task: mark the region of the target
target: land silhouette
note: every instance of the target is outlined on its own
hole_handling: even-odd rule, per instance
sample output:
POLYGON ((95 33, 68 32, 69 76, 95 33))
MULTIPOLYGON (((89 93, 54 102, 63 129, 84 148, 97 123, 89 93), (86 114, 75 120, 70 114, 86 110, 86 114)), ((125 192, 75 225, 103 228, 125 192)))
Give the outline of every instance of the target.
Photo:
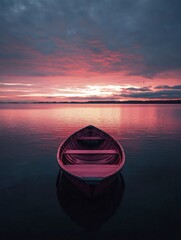
POLYGON ((19 104, 180 104, 181 102, 181 100, 179 99, 175 100, 136 100, 118 101, 83 101, 4 101, 0 102, 0 104, 8 103, 19 104))

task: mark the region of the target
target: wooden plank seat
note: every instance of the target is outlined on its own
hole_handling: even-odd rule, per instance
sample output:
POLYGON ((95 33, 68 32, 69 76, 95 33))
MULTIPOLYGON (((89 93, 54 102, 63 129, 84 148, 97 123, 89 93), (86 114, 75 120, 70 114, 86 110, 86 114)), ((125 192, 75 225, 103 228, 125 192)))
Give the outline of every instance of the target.
POLYGON ((67 155, 93 155, 97 154, 114 155, 119 153, 117 151, 113 149, 107 150, 75 150, 69 149, 65 151, 64 154, 67 155))
POLYGON ((105 176, 110 174, 111 173, 116 172, 119 165, 115 164, 116 165, 110 164, 99 164, 95 165, 89 164, 85 164, 87 165, 64 165, 64 169, 70 173, 84 178, 85 177, 105 177, 105 176))
POLYGON ((82 136, 76 139, 77 140, 104 140, 106 139, 98 136, 82 136))

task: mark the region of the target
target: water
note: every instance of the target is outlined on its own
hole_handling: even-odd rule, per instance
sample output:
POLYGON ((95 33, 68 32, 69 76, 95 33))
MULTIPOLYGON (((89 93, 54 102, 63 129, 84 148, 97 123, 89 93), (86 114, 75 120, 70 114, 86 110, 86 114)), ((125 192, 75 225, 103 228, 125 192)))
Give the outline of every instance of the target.
POLYGON ((0 233, 0 239, 64 239, 140 239, 181 239, 180 227, 181 223, 181 176, 180 172, 181 166, 181 105, 81 105, 9 104, 0 104, 0 111, 0 233), (109 191, 96 204, 88 202, 79 196, 75 198, 76 194, 74 189, 70 190, 68 199, 63 195, 64 206, 62 205, 57 192, 56 184, 59 172, 59 167, 56 161, 56 152, 61 141, 77 130, 89 124, 94 125, 109 133, 122 144, 126 154, 126 163, 122 171, 122 175, 125 185, 121 200, 118 197, 120 190, 111 195, 109 191), (112 202, 116 205, 115 209, 109 214, 112 202), (95 213, 95 222, 90 212, 91 208, 95 213), (99 206, 106 206, 103 212, 99 211, 99 206), (99 220, 99 227, 89 227, 87 223, 91 226, 95 225, 99 220))

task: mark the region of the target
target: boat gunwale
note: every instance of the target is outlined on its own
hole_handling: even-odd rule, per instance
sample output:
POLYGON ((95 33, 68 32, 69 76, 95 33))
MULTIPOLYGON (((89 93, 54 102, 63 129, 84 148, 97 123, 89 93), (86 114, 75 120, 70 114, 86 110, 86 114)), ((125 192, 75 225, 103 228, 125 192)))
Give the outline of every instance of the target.
POLYGON ((57 157, 58 163, 62 170, 66 172, 68 174, 79 179, 84 180, 84 178, 78 175, 72 173, 68 171, 67 172, 66 165, 67 164, 63 164, 62 160, 61 160, 64 153, 63 152, 65 148, 72 140, 72 139, 75 140, 75 137, 79 132, 81 137, 82 134, 81 133, 86 129, 91 126, 92 127, 104 134, 104 136, 110 138, 114 141, 115 147, 118 151, 118 155, 121 160, 120 159, 120 164, 114 164, 117 165, 117 169, 116 167, 114 171, 113 171, 103 177, 98 179, 99 180, 105 179, 112 176, 113 175, 119 172, 123 167, 125 163, 125 153, 121 144, 114 139, 111 135, 104 131, 94 126, 90 125, 87 126, 75 132, 64 140, 60 145, 57 152, 57 157))

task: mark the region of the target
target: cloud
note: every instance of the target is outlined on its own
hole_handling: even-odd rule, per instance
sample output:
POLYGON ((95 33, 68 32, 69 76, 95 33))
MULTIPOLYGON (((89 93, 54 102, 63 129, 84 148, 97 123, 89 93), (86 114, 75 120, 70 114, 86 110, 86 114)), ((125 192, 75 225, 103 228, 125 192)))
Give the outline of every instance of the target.
POLYGON ((112 72, 126 71, 128 75, 136 75, 148 77, 152 77, 163 72, 181 70, 181 30, 181 16, 180 14, 181 2, 176 0, 159 0, 155 1, 149 0, 103 0, 99 1, 95 0, 90 1, 88 0, 38 0, 34 1, 30 0, 17 0, 11 1, 5 0, 0 2, 0 29, 1 33, 0 46, 0 67, 1 74, 36 76, 58 75, 63 76, 68 75, 72 68, 77 75, 81 65, 84 70, 83 74, 95 72, 101 73, 106 71, 112 72))
POLYGON ((11 83, 9 82, 7 83, 0 83, 0 86, 3 87, 8 87, 6 86, 14 87, 18 87, 16 86, 21 87, 27 86, 25 87, 32 86, 32 84, 28 83, 19 83, 15 82, 11 83))
MULTIPOLYGON (((174 88, 160 88, 162 89, 158 91, 158 90, 156 91, 152 89, 152 90, 148 88, 148 91, 140 91, 137 89, 135 90, 131 89, 131 92, 129 88, 128 88, 123 91, 120 96, 124 98, 144 99, 181 99, 181 88, 179 89, 172 87, 174 88)), ((156 87, 155 87, 155 89, 161 89, 156 87)))
POLYGON ((126 89, 126 90, 132 92, 132 91, 135 92, 147 92, 151 91, 151 88, 149 87, 136 87, 138 88, 133 87, 129 87, 127 88, 126 89))
POLYGON ((181 85, 170 86, 166 85, 159 85, 161 86, 156 86, 155 89, 170 89, 177 90, 181 90, 181 85))

